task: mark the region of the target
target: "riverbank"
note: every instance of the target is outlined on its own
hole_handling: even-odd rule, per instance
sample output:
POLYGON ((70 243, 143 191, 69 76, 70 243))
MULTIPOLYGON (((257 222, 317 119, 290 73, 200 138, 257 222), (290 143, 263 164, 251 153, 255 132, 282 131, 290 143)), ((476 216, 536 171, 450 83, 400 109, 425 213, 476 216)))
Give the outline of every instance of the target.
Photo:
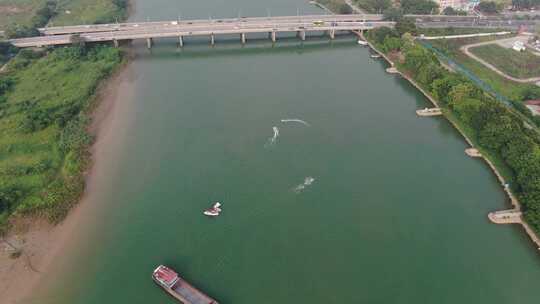
MULTIPOLYGON (((482 159, 484 159, 501 184, 511 203, 515 210, 521 210, 521 205, 519 201, 506 185, 507 182, 497 168, 489 158, 483 155, 482 154, 482 159)), ((416 81, 406 74, 396 68, 398 74, 409 82, 425 96, 435 107, 439 108, 440 106, 439 102, 429 93, 422 88, 416 81)), ((520 216, 519 223, 523 228, 531 240, 540 251, 540 239, 534 231, 524 219, 520 216)), ((372 42, 365 38, 362 32, 354 32, 361 39, 367 41, 370 48, 386 60, 393 68, 397 65, 383 52, 378 49, 372 42)), ((462 136, 470 146, 472 148, 476 148, 473 142, 462 129, 457 122, 448 115, 444 115, 446 111, 443 111, 443 114, 447 119, 462 136)))
POLYGON ((66 251, 67 245, 71 239, 75 239, 78 232, 77 227, 83 218, 91 213, 96 204, 90 201, 89 194, 97 181, 95 174, 96 164, 102 156, 101 150, 115 140, 109 138, 108 133, 115 119, 120 119, 117 114, 116 93, 118 86, 132 76, 128 71, 127 59, 107 80, 100 85, 94 96, 95 107, 92 111, 92 122, 87 129, 96 139, 95 143, 89 148, 91 164, 85 174, 86 190, 78 203, 60 223, 54 224, 42 217, 38 216, 22 217, 15 220, 12 227, 6 237, 9 242, 22 250, 19 258, 13 259, 10 255, 13 249, 6 243, 2 243, 0 255, 0 297, 3 303, 18 303, 30 296, 32 291, 52 266, 57 258, 66 251))

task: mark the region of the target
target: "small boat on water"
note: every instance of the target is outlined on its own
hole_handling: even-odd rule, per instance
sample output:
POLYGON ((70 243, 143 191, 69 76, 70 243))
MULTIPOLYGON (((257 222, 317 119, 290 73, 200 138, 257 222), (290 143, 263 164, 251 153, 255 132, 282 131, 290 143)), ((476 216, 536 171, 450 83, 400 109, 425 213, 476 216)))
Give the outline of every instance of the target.
POLYGON ((371 54, 370 57, 373 58, 379 58, 382 56, 378 54, 371 54))
POLYGON ((217 216, 221 213, 222 209, 220 208, 221 206, 222 205, 218 202, 216 202, 212 207, 204 210, 203 213, 204 215, 212 217, 216 217, 217 216))
POLYGON ((156 283, 171 295, 182 303, 187 304, 218 304, 218 302, 200 291, 181 278, 175 271, 163 265, 160 265, 153 271, 152 278, 156 283))
POLYGON ((358 42, 357 42, 359 45, 366 46, 368 45, 368 42, 363 40, 358 40, 358 42))

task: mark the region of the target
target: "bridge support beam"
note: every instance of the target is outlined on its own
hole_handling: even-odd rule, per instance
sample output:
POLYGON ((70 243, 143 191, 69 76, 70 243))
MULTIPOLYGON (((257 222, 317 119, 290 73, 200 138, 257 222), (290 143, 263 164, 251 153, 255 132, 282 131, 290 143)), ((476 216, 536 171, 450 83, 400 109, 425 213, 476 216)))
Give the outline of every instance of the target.
POLYGON ((210 43, 213 47, 215 44, 215 35, 212 33, 210 37, 210 43))
POLYGON ((153 40, 152 38, 148 38, 146 39, 147 43, 147 48, 150 49, 151 49, 151 48, 153 44, 153 40))
POLYGON ((335 31, 336 30, 332 29, 328 31, 328 36, 329 34, 330 39, 333 39, 331 40, 335 39, 335 31))
POLYGON ((273 31, 269 33, 269 36, 272 42, 275 43, 276 41, 276 33, 277 32, 273 31))
POLYGON ((119 43, 118 40, 114 39, 113 40, 113 44, 115 48, 118 48, 119 47, 119 43))
POLYGON ((244 44, 246 43, 246 35, 245 33, 241 33, 240 35, 241 39, 241 43, 244 44))
POLYGON ((297 32, 297 36, 303 41, 305 41, 306 37, 306 33, 305 30, 302 30, 297 32))
POLYGON ((183 47, 184 45, 183 36, 178 36, 178 41, 179 47, 183 47))

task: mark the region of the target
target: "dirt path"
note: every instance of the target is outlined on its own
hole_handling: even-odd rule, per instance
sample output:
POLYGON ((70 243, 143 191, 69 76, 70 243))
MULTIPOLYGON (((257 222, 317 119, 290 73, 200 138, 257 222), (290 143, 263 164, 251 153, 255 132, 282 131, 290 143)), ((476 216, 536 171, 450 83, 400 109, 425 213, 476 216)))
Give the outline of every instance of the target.
POLYGON ((461 51, 471 58, 481 63, 488 68, 494 72, 507 79, 516 82, 523 83, 527 83, 536 82, 540 81, 540 77, 535 77, 523 79, 521 78, 516 78, 506 74, 491 64, 480 58, 468 50, 471 48, 478 47, 480 46, 499 43, 502 42, 515 40, 515 38, 505 38, 505 39, 476 43, 462 46, 460 49, 461 51))

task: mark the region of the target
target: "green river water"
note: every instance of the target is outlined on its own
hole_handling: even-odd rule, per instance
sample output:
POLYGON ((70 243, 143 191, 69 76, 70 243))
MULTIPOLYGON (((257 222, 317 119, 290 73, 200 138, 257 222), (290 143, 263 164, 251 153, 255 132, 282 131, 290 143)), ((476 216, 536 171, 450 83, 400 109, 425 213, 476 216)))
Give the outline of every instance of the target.
MULTIPOLYGON (((358 46, 350 35, 334 41, 310 38, 303 45, 295 39, 281 40, 273 49, 269 41, 250 41, 242 48, 236 36, 234 41, 219 40, 212 50, 205 41, 187 40, 183 52, 176 49, 174 41, 158 40, 150 53, 142 44, 134 48, 137 54, 116 90, 114 108, 96 154, 97 159, 85 204, 93 205, 78 224, 79 231, 29 303, 51 304, 176 303, 152 282, 150 275, 156 264, 172 265, 187 280, 224 304, 283 303, 520 303, 540 303, 540 258, 520 228, 490 224, 486 213, 507 207, 507 199, 493 174, 483 162, 465 156, 465 142, 444 118, 418 118, 414 111, 429 104, 408 82, 384 72, 385 64, 370 58, 368 49, 358 46), (223 215, 212 220, 203 216, 202 210, 218 199, 223 205, 223 215), (309 176, 316 180, 300 192, 292 191, 309 176), (279 122, 285 118, 301 118, 312 126, 279 122), (267 144, 275 125, 281 133, 273 145, 267 144)), ((289 14, 321 12, 302 0, 196 0, 137 0, 133 20, 175 19, 177 15, 200 18, 242 15, 289 14)))

